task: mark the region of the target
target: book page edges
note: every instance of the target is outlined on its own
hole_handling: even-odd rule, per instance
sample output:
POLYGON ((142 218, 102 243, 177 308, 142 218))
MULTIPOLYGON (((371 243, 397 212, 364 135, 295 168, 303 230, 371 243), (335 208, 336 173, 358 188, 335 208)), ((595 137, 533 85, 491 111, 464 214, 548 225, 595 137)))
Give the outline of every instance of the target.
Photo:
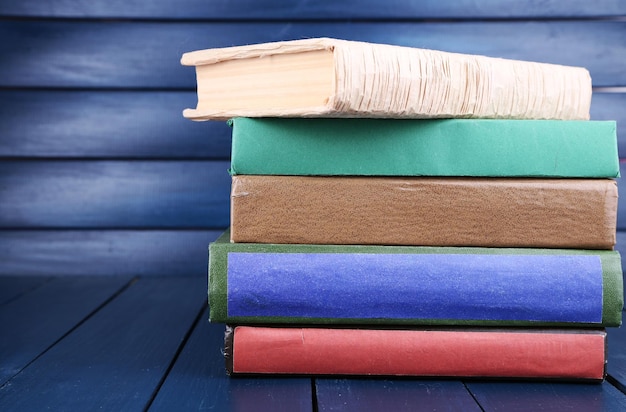
POLYGON ((212 64, 225 60, 253 58, 286 53, 298 53, 317 50, 332 50, 334 55, 335 75, 334 93, 323 106, 252 110, 185 109, 182 116, 193 120, 226 120, 233 117, 337 117, 413 118, 417 119, 438 118, 483 118, 588 120, 592 93, 590 74, 586 68, 505 59, 383 44, 378 44, 323 38, 317 38, 195 51, 182 55, 181 64, 194 66, 212 64), (543 95, 532 93, 531 89, 534 84, 545 91, 543 95), (449 68, 442 72, 443 65, 449 68))

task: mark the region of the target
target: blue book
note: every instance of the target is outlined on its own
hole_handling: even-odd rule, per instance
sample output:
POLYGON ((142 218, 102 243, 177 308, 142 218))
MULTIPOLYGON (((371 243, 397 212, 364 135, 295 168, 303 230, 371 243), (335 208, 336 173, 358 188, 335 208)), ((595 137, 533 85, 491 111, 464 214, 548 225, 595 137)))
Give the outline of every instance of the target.
POLYGON ((431 247, 407 246, 375 246, 229 243, 229 234, 225 233, 209 247, 209 297, 211 321, 229 323, 266 323, 391 325, 570 326, 620 326, 623 306, 623 292, 621 260, 618 251, 564 249, 431 247))

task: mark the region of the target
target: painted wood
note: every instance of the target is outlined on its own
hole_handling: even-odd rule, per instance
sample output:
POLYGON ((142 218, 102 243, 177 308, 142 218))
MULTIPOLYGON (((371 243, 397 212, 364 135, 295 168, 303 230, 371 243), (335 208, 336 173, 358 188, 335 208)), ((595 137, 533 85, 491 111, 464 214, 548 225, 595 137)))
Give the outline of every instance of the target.
MULTIPOLYGON (((226 160, 230 157, 231 131, 225 122, 192 122, 182 117, 182 108, 195 105, 195 91, 166 91, 162 92, 142 91, 24 90, 0 90, 0 102, 6 102, 0 115, 3 132, 0 136, 0 157, 122 158, 135 159, 159 158, 178 159, 217 159, 226 160)), ((616 93, 596 92, 592 98, 591 117, 595 120, 617 120, 620 153, 626 158, 626 93, 616 93)))
POLYGON ((0 99, 3 109, 0 113, 0 122, 3 132, 0 136, 0 157, 17 157, 140 158, 179 158, 228 159, 230 154, 230 129, 225 122, 192 122, 182 117, 182 109, 196 104, 195 92, 153 91, 17 90, 0 90, 0 99))
POLYGON ((609 381, 625 394, 626 392, 626 327, 623 326, 619 328, 611 328, 607 329, 608 337, 608 341, 607 345, 608 351, 607 372, 609 376, 609 381))
POLYGON ((6 304, 20 298, 21 296, 34 290, 42 285, 51 279, 50 277, 44 276, 23 277, 14 275, 10 276, 4 276, 0 275, 0 305, 6 304))
POLYGON ((383 410, 392 411, 413 411, 417 410, 446 411, 480 411, 481 409, 461 381, 449 380, 380 379, 316 379, 315 384, 317 396, 318 411, 379 411, 383 410))
MULTIPOLYGON (((0 328, 2 335, 0 342, 0 387, 19 373, 32 362, 60 340, 74 328, 84 321, 102 305, 129 282, 129 277, 86 278, 62 277, 45 283, 39 287, 0 307, 0 328)), ((5 391, 0 388, 0 404, 5 391)), ((12 408, 0 407, 0 410, 9 410, 12 408)))
POLYGON ((383 23, 361 22, 318 22, 314 24, 297 22, 235 23, 211 22, 193 22, 181 23, 96 21, 0 20, 0 55, 11 64, 0 65, 0 86, 23 87, 154 88, 182 88, 192 90, 196 87, 194 69, 180 65, 179 60, 183 52, 213 47, 321 36, 335 37, 484 55, 589 67, 595 86, 626 86, 626 72, 622 69, 623 57, 626 53, 626 21, 619 20, 599 21, 526 21, 452 22, 442 21, 426 23, 418 22, 383 23))
POLYGON ((202 0, 163 0, 140 3, 117 0, 50 0, 43 2, 36 0, 23 0, 18 2, 3 2, 0 6, 0 14, 14 16, 80 17, 194 19, 321 19, 397 19, 452 18, 458 19, 479 18, 561 17, 618 16, 626 14, 626 6, 618 0, 598 1, 592 3, 582 0, 564 2, 556 0, 542 1, 537 0, 521 2, 514 0, 457 0, 452 3, 433 0, 389 0, 385 2, 373 1, 340 1, 327 0, 308 2, 293 2, 285 0, 266 0, 262 2, 251 0, 212 0, 210 4, 202 0))
POLYGON ((214 410, 218 411, 235 410, 247 411, 251 410, 276 411, 312 411, 311 380, 306 378, 230 378, 226 374, 222 352, 224 335, 224 324, 208 324, 208 312, 205 311, 196 325, 192 334, 150 407, 149 411, 159 411, 214 410))
MULTIPOLYGON (((47 409, 54 410, 141 410, 147 406, 183 342, 195 319, 206 304, 206 291, 204 279, 187 277, 183 278, 139 278, 126 289, 82 324, 30 364, 0 389, 0 410, 27 411, 47 409)), ((94 279, 82 278, 78 284, 95 285, 94 279)), ((58 296, 67 299, 72 295, 69 291, 58 296)), ((37 308, 33 305, 31 312, 37 308)))
POLYGON ((0 275, 21 276, 54 276, 61 275, 110 276, 120 275, 129 276, 191 276, 206 278, 208 261, 208 245, 220 235, 223 231, 195 230, 173 230, 169 231, 149 230, 22 230, 3 231, 0 237, 0 275))
POLYGON ((0 202, 0 227, 9 228, 25 227, 36 228, 202 228, 211 229, 227 227, 229 223, 229 201, 231 180, 228 172, 229 162, 185 161, 6 161, 0 162, 0 198, 11 200, 0 202))
POLYGON ((608 382, 600 384, 580 384, 536 382, 477 382, 466 382, 467 387, 485 412, 496 411, 568 411, 591 412, 621 411, 626 410, 626 396, 608 382))

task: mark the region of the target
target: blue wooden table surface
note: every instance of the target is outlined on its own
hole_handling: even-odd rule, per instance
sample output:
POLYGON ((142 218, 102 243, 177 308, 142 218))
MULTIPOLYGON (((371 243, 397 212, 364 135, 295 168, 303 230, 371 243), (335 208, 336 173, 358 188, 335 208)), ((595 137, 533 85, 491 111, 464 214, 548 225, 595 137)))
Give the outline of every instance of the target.
MULTIPOLYGON (((319 36, 326 36, 588 67, 594 84, 591 119, 617 121, 620 158, 626 157, 626 1, 490 0, 289 1, 285 0, 156 0, 144 3, 113 0, 0 1, 0 320, 0 411, 67 410, 237 410, 520 410, 626 411, 626 328, 609 330, 608 378, 602 385, 534 382, 342 378, 227 378, 220 351, 224 326, 208 324, 206 294, 207 247, 229 223, 229 190, 230 130, 224 122, 196 123, 182 118, 182 109, 196 105, 194 70, 179 64, 181 53, 203 48, 319 36)), ((626 254, 626 202, 619 202, 617 249, 626 254)), ((618 189, 626 191, 621 178, 618 189)))

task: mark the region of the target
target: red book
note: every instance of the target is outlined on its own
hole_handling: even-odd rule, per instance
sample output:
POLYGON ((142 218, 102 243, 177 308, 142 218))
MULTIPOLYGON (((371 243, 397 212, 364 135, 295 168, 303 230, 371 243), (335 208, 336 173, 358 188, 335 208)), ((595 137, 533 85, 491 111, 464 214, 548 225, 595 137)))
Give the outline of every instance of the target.
POLYGON ((606 353, 606 331, 599 329, 560 330, 556 329, 432 329, 427 330, 307 328, 238 326, 233 328, 227 328, 225 350, 228 372, 234 374, 374 375, 393 376, 456 377, 585 380, 603 381, 605 375, 606 353))

